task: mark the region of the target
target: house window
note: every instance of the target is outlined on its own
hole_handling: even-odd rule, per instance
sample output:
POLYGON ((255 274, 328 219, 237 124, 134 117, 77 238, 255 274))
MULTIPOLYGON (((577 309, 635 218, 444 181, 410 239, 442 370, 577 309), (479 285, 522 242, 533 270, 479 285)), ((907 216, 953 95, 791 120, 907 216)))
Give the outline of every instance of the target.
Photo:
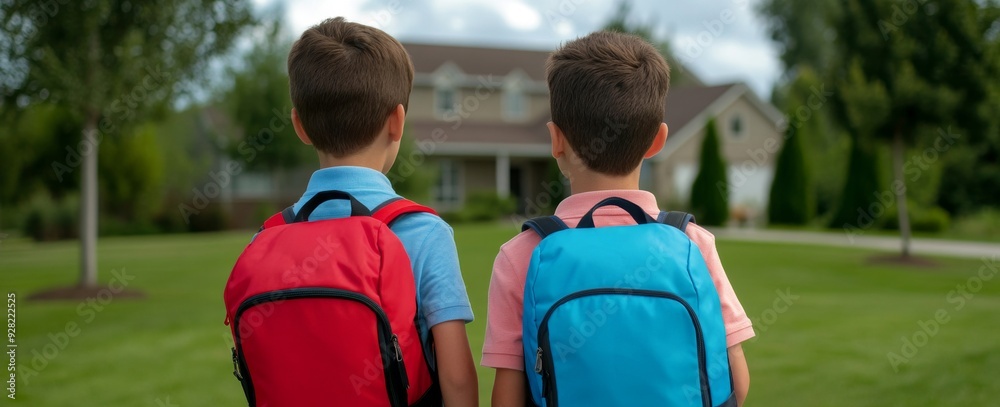
POLYGON ((505 117, 509 120, 520 120, 524 118, 525 112, 525 96, 523 92, 518 89, 508 89, 504 94, 504 111, 505 117))
POLYGON ((456 111, 456 92, 454 88, 450 87, 441 87, 435 90, 435 111, 440 116, 456 111))
POLYGON ((436 202, 444 209, 452 209, 458 206, 461 202, 460 179, 459 163, 449 159, 443 159, 439 161, 439 175, 434 190, 434 197, 436 202))
POLYGON ((743 136, 743 124, 740 116, 734 115, 729 121, 729 128, 731 137, 736 138, 743 136))

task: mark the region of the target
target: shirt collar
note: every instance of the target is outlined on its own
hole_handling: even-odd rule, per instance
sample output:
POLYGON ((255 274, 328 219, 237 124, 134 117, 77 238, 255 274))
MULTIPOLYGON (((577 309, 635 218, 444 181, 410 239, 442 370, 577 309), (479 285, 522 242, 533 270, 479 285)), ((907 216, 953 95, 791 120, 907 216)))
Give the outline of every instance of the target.
POLYGON ((314 172, 310 178, 306 192, 307 197, 326 190, 358 191, 363 190, 383 192, 394 194, 391 182, 384 174, 371 168, 351 166, 339 166, 320 169, 314 172))
MULTIPOLYGON (((642 190, 605 190, 599 191, 586 192, 572 195, 563 200, 557 207, 554 214, 561 219, 576 219, 580 218, 599 202, 610 197, 620 197, 639 205, 643 210, 655 218, 660 211, 655 197, 652 193, 642 190)), ((626 214, 620 211, 615 213, 626 214)))

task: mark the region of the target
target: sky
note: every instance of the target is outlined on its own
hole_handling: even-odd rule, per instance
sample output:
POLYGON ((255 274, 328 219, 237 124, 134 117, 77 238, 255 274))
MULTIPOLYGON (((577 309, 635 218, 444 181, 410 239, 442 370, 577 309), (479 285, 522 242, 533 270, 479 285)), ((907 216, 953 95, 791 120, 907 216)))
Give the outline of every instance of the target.
MULTIPOLYGON (((328 17, 343 16, 351 21, 378 27, 403 42, 463 45, 523 49, 552 50, 564 42, 584 35, 601 27, 617 10, 620 1, 602 0, 284 0, 288 28, 295 35, 328 17)), ((760 0, 706 0, 681 2, 676 0, 632 0, 631 21, 654 25, 656 37, 669 41, 674 52, 686 67, 708 84, 745 82, 763 97, 768 98, 774 83, 782 73, 776 46, 768 38, 764 21, 755 13, 755 6, 760 0)), ((279 0, 254 0, 259 6, 265 7, 279 0)))

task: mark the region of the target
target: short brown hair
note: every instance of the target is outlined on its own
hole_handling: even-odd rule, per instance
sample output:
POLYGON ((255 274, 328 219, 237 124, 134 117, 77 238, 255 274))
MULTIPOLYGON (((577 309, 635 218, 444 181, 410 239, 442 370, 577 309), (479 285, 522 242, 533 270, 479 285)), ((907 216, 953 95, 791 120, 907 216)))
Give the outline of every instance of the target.
POLYGON ((597 32, 567 43, 548 57, 546 66, 552 121, 561 129, 570 145, 587 167, 599 173, 611 175, 626 175, 639 166, 645 153, 651 145, 659 126, 663 122, 670 69, 663 57, 651 44, 636 36, 614 32, 597 32))
POLYGON ((406 51, 398 41, 379 29, 346 21, 342 16, 324 21, 306 30, 292 46, 288 59, 288 70, 291 100, 314 147, 321 151, 340 157, 354 153, 370 145, 384 125, 386 118, 400 104, 407 107, 414 74, 413 66, 406 51))

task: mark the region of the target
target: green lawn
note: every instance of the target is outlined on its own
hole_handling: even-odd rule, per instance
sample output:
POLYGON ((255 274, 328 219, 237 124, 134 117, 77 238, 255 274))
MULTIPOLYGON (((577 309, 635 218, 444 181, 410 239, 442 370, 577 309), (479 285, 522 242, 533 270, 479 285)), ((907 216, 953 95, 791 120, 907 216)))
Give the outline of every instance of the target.
MULTIPOLYGON (((939 269, 917 269, 867 265, 869 252, 851 249, 730 242, 718 244, 730 278, 757 329, 758 338, 744 344, 753 377, 748 405, 781 406, 994 405, 1000 397, 1000 384, 995 378, 1000 362, 1000 278, 990 281, 974 278, 983 261, 940 259, 939 269), (917 322, 933 319, 938 310, 949 319, 927 339, 917 322), (889 351, 912 358, 895 372, 888 358, 889 351), (966 300, 948 292, 960 285, 979 291, 966 300), (919 346, 902 353, 903 337, 915 337, 919 346), (777 292, 786 291, 792 296, 787 310, 777 292)), ((149 297, 143 300, 114 298, 98 312, 99 303, 29 302, 26 295, 48 287, 69 284, 76 280, 78 249, 74 243, 39 244, 10 240, 0 243, 0 279, 5 290, 18 293, 18 362, 21 369, 16 404, 34 406, 244 406, 243 395, 231 373, 228 336, 221 294, 229 269, 249 236, 245 233, 229 233, 102 239, 100 246, 101 281, 107 281, 115 268, 135 277, 127 287, 144 291, 149 297)), ((490 269, 497 247, 516 232, 510 227, 472 225, 455 227, 463 268, 477 318, 468 328, 475 355, 481 350, 490 269)), ((487 406, 493 372, 480 368, 481 396, 487 406)))

